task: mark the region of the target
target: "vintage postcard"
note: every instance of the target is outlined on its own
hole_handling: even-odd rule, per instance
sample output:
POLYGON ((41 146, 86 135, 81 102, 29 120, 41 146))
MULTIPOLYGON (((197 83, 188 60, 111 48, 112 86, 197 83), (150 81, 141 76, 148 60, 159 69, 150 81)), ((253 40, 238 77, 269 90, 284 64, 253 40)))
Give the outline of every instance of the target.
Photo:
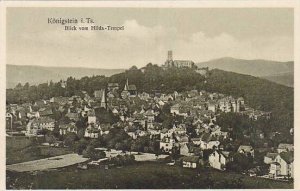
POLYGON ((179 2, 164 1, 152 2, 120 2, 116 1, 90 2, 6 2, 1 3, 1 49, 1 100, 3 149, 2 154, 3 168, 2 189, 12 190, 43 189, 245 189, 299 189, 299 179, 297 155, 297 104, 297 88, 300 82, 296 72, 299 67, 299 1, 275 1, 179 2))

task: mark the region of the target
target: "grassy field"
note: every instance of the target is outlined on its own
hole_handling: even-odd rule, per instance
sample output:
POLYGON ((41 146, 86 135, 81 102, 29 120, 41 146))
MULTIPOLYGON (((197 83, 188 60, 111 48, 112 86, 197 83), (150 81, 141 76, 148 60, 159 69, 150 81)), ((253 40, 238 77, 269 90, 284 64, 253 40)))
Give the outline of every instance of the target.
POLYGON ((164 163, 152 162, 138 162, 136 164, 120 168, 104 169, 96 169, 80 170, 73 166, 51 171, 38 172, 37 174, 7 172, 7 189, 24 189, 28 188, 37 189, 116 189, 114 188, 123 189, 157 189, 159 188, 164 189, 179 188, 183 189, 194 188, 253 188, 293 188, 293 183, 281 182, 237 174, 225 172, 221 172, 210 169, 196 170, 190 169, 186 169, 176 166, 168 166, 164 163))
POLYGON ((6 164, 12 164, 24 162, 34 160, 60 155, 71 153, 70 151, 69 151, 65 148, 58 148, 47 146, 39 146, 39 144, 43 142, 43 138, 30 137, 32 138, 26 137, 6 137, 6 164))

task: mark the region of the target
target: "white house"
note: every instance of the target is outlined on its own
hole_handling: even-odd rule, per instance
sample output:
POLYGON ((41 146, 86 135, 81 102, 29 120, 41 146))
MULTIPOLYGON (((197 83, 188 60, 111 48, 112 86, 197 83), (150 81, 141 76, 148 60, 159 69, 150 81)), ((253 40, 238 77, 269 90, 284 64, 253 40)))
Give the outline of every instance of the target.
POLYGON ((77 132, 77 128, 74 122, 71 122, 73 123, 59 125, 59 129, 60 135, 64 135, 70 132, 70 133, 74 133, 77 134, 78 130, 77 132))
POLYGON ((190 152, 190 148, 189 148, 188 144, 184 143, 185 144, 180 144, 180 155, 186 156, 190 156, 194 155, 194 154, 190 152))
POLYGON ((165 152, 171 153, 172 152, 172 148, 174 147, 175 140, 171 138, 167 137, 163 138, 160 142, 160 149, 164 151, 165 152))
POLYGON ((217 169, 221 170, 225 170, 227 168, 225 168, 227 163, 231 161, 232 161, 232 157, 231 157, 229 152, 223 151, 217 151, 217 150, 215 151, 211 154, 209 156, 209 163, 211 167, 217 169))
POLYGON ((215 113, 217 109, 218 105, 217 106, 217 102, 216 102, 212 100, 213 101, 209 101, 208 106, 208 110, 209 110, 215 113))
POLYGON ((200 145, 201 143, 201 139, 199 138, 191 138, 192 143, 196 145, 200 145))
POLYGON ((182 164, 184 168, 197 168, 200 163, 200 157, 198 156, 186 156, 182 158, 182 164))
POLYGON ((89 125, 85 130, 85 132, 84 137, 93 138, 97 138, 102 134, 102 130, 101 130, 100 126, 96 125, 97 126, 93 125, 89 125))
POLYGON ((292 152, 282 152, 276 157, 274 162, 270 164, 270 168, 269 175, 271 178, 285 177, 289 177, 293 178, 294 176, 294 153, 292 152))
POLYGON ((96 116, 94 115, 89 115, 88 118, 88 122, 89 124, 94 123, 95 125, 96 121, 96 116))
POLYGON ((238 149, 238 152, 247 155, 245 156, 249 156, 254 157, 254 150, 252 146, 244 145, 240 145, 238 149))
POLYGON ((178 104, 174 104, 176 105, 171 106, 170 111, 171 114, 175 114, 179 115, 179 111, 180 105, 178 104))
POLYGON ((203 141, 201 139, 200 147, 202 150, 211 149, 218 148, 220 144, 220 142, 218 141, 207 141, 209 142, 203 141))

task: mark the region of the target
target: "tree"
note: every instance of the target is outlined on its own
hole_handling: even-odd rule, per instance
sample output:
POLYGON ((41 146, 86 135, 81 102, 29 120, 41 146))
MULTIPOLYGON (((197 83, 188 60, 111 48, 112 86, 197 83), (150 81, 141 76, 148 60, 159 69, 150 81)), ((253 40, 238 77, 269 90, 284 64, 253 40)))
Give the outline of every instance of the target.
POLYGON ((85 130, 86 129, 79 129, 77 133, 78 138, 80 139, 84 138, 85 130))
POLYGON ((75 143, 74 149, 76 153, 78 153, 80 156, 87 147, 88 143, 83 137, 82 139, 81 139, 75 143))
POLYGON ((252 157, 248 157, 245 155, 241 153, 235 153, 233 156, 233 161, 230 162, 226 165, 226 169, 237 172, 242 173, 240 172, 245 172, 245 171, 250 169, 253 166, 252 157))
POLYGON ((79 139, 78 138, 76 134, 72 132, 73 133, 68 133, 65 135, 64 144, 66 146, 70 147, 74 147, 75 145, 75 141, 79 139))
POLYGON ((45 141, 50 144, 52 144, 56 142, 56 137, 54 136, 52 132, 47 132, 47 134, 45 136, 45 141))

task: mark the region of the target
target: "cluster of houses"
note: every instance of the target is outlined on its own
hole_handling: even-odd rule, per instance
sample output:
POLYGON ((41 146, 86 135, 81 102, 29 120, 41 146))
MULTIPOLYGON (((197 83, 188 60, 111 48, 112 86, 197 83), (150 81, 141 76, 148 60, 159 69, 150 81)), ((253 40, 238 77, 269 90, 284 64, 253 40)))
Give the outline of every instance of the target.
MULTIPOLYGON (((244 99, 240 97, 236 99, 231 96, 227 96, 223 94, 213 93, 209 93, 205 91, 199 91, 193 90, 186 93, 185 99, 176 99, 179 101, 175 101, 175 104, 171 108, 171 113, 178 115, 185 116, 190 116, 196 115, 200 113, 206 113, 209 115, 214 115, 223 112, 227 113, 230 112, 238 113, 242 115, 246 115, 253 120, 257 120, 261 118, 270 119, 271 114, 272 113, 253 109, 246 105, 244 99)), ((179 97, 176 94, 175 97, 179 97)))
MULTIPOLYGON (((123 89, 120 88, 118 83, 109 83, 105 89, 95 91, 92 97, 85 92, 82 92, 83 96, 61 97, 54 97, 49 100, 43 100, 37 101, 33 104, 27 103, 19 105, 13 104, 7 106, 6 122, 8 130, 17 130, 12 128, 17 125, 23 129, 26 135, 37 135, 43 130, 53 131, 57 128, 60 135, 65 135, 69 133, 78 133, 78 129, 76 123, 82 118, 87 118, 87 122, 84 133, 84 137, 95 139, 99 138, 102 134, 108 134, 111 127, 110 124, 100 123, 95 111, 96 109, 101 108, 110 112, 119 119, 118 125, 124 127, 125 132, 133 139, 145 136, 158 137, 159 144, 159 148, 162 152, 170 154, 176 152, 183 156, 182 161, 183 167, 192 168, 197 168, 199 164, 204 163, 203 158, 203 151, 208 150, 214 151, 208 156, 208 164, 213 168, 221 170, 226 170, 226 164, 233 160, 231 152, 224 150, 224 145, 221 144, 223 140, 230 139, 230 133, 223 130, 220 126, 216 124, 216 116, 221 113, 233 112, 248 116, 254 120, 261 118, 270 119, 270 113, 255 110, 247 106, 243 98, 236 98, 222 94, 193 90, 181 93, 175 92, 168 94, 158 92, 150 93, 143 92, 138 94, 137 88, 134 84, 130 84, 127 78, 123 89), (166 104, 171 105, 168 115, 183 117, 185 122, 174 122, 171 127, 163 127, 162 122, 157 119, 163 112, 163 108, 166 104), (55 120, 55 111, 59 111, 64 115, 63 117, 68 118, 67 122, 60 122, 55 120), (192 135, 187 129, 192 126, 196 134, 192 135)), ((293 157, 292 150, 289 146, 283 145, 279 145, 277 153, 268 153, 265 157, 265 163, 270 165, 270 176, 274 178, 281 176, 288 176, 293 177, 293 157)), ((254 158, 254 149, 248 145, 241 145, 236 152, 241 153, 254 158)))
MULTIPOLYGON (((263 176, 274 179, 285 179, 294 178, 294 149, 292 144, 279 144, 277 152, 268 152, 264 157, 264 162, 269 168, 268 174, 263 176)), ((220 170, 226 170, 226 165, 230 162, 234 162, 233 157, 233 152, 225 151, 220 149, 216 149, 209 155, 208 160, 209 165, 213 168, 220 170)), ((202 155, 194 155, 194 153, 190 153, 182 158, 183 163, 183 167, 190 168, 196 168, 200 165, 203 165, 205 161, 203 159, 202 155)), ((241 145, 236 152, 241 153, 246 155, 246 156, 254 158, 254 150, 251 146, 245 145, 241 145)), ((253 172, 250 169, 249 172, 253 172)))

